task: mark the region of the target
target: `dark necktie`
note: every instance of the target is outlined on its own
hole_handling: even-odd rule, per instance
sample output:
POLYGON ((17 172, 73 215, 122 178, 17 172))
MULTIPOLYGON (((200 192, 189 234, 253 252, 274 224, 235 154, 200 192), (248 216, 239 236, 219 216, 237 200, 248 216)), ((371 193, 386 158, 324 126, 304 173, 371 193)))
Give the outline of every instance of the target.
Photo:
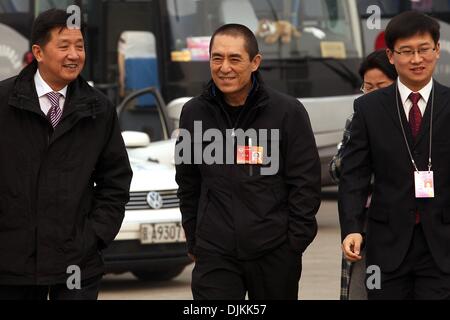
POLYGON ((59 105, 59 99, 61 95, 59 92, 50 92, 46 94, 51 104, 51 107, 47 115, 48 118, 54 129, 56 127, 60 120, 61 119, 62 111, 59 105))
POLYGON ((412 106, 409 113, 409 122, 412 134, 414 139, 416 138, 419 131, 422 119, 422 116, 418 103, 421 97, 420 93, 416 93, 412 92, 409 96, 409 98, 412 102, 412 106))
MULTIPOLYGON (((419 101, 421 97, 420 93, 416 93, 412 92, 409 96, 409 98, 412 102, 412 106, 409 113, 409 122, 412 134, 415 140, 419 131, 422 119, 422 115, 418 105, 418 101, 419 101)), ((416 210, 415 217, 415 222, 417 225, 420 221, 420 215, 418 211, 419 210, 416 210)))

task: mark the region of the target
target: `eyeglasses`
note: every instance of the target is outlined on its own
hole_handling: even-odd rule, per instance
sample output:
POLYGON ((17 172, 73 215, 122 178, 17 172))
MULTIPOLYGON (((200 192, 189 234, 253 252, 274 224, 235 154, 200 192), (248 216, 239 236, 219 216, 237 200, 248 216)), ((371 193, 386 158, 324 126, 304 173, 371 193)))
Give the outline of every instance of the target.
POLYGON ((416 50, 405 49, 400 51, 394 50, 393 51, 398 54, 406 58, 410 58, 414 56, 416 52, 420 55, 418 56, 425 56, 429 54, 430 54, 436 50, 436 47, 432 48, 430 47, 426 47, 428 48, 420 48, 416 50))
POLYGON ((365 91, 365 86, 363 82, 360 88, 360 90, 364 95, 365 91))

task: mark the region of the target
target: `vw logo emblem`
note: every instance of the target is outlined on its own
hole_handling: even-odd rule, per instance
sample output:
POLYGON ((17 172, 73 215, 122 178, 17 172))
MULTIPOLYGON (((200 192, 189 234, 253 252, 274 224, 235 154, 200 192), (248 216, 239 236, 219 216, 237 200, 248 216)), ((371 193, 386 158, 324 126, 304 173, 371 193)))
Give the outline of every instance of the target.
POLYGON ((156 209, 161 209, 163 205, 163 200, 161 196, 158 192, 152 192, 154 191, 147 193, 147 199, 146 197, 147 202, 151 208, 156 209))

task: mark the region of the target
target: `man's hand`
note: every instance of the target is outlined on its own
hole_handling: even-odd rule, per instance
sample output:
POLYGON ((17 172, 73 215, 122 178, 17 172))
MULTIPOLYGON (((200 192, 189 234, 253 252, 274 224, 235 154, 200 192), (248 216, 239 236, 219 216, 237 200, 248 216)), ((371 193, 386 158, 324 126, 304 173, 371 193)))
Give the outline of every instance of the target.
POLYGON ((359 233, 352 233, 347 235, 342 244, 342 249, 346 259, 349 261, 354 262, 361 260, 362 258, 360 254, 361 250, 361 246, 363 241, 363 236, 359 233))

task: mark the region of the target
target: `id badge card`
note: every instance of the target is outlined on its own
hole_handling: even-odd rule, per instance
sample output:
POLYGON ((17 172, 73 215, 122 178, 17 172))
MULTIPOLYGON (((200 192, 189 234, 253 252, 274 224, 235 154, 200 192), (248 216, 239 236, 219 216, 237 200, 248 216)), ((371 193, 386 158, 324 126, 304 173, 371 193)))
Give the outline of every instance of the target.
POLYGON ((238 146, 237 149, 237 154, 236 158, 237 164, 263 164, 263 147, 253 146, 238 146))
POLYGON ((414 172, 415 182, 415 194, 416 198, 434 198, 434 186, 433 171, 416 171, 414 172))

